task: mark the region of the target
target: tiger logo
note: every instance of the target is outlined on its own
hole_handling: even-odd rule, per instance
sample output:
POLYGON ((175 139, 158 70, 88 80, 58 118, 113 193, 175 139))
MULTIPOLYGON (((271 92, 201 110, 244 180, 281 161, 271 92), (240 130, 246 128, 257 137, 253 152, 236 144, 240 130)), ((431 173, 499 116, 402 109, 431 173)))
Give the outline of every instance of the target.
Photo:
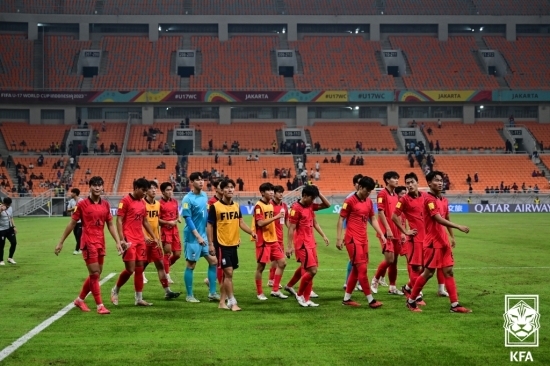
POLYGON ((507 332, 515 337, 522 342, 539 330, 540 326, 540 314, 523 300, 521 300, 504 314, 504 328, 507 332))

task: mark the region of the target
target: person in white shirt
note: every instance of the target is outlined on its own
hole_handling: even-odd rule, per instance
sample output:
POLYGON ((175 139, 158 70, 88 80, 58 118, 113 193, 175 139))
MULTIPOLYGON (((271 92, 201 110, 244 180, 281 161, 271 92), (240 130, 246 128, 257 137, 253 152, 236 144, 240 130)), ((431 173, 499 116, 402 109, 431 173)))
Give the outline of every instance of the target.
POLYGON ((315 165, 315 168, 318 172, 320 169, 320 164, 318 160, 315 165))
POLYGON ((319 180, 320 178, 320 172, 318 171, 317 170, 314 174, 314 178, 315 180, 319 180))
POLYGON ((298 164, 298 168, 301 173, 302 169, 303 171, 304 165, 302 161, 299 161, 298 164))
POLYGON ((0 266, 5 265, 4 258, 4 251, 5 241, 7 238, 10 243, 9 255, 7 261, 9 263, 15 265, 16 263, 13 258, 16 248, 17 244, 16 235, 17 231, 13 219, 13 210, 11 206, 12 202, 11 197, 5 197, 2 204, 0 206, 0 266))
MULTIPOLYGON (((68 203, 67 210, 68 216, 70 217, 76 209, 77 204, 83 199, 79 197, 80 191, 78 188, 72 188, 70 195, 71 198, 68 203)), ((73 251, 73 255, 81 254, 80 244, 81 240, 82 230, 82 224, 81 220, 78 220, 74 229, 73 228, 73 232, 76 242, 75 250, 73 251)))

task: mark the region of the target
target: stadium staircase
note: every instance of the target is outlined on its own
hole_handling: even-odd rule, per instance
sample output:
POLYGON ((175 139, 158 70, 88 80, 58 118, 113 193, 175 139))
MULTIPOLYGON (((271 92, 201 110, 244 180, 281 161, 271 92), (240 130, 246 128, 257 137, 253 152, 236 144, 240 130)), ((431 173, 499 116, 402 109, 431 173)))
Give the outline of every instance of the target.
POLYGON ((202 52, 199 50, 197 50, 195 54, 195 75, 198 75, 202 74, 202 52))
POLYGON ((43 89, 44 85, 44 59, 43 57, 44 53, 44 46, 43 39, 34 40, 33 55, 34 82, 34 89, 43 89))
POLYGON ((276 8, 276 13, 282 15, 287 14, 287 11, 286 6, 284 0, 276 0, 275 4, 276 8))
POLYGON ((117 167, 115 178, 113 186, 113 192, 118 192, 118 188, 121 178, 123 165, 127 150, 128 143, 130 135, 131 127, 131 123, 133 115, 130 112, 128 119, 123 143, 121 153, 117 167))
POLYGON ((391 134, 396 144, 398 152, 399 151, 405 151, 404 146, 402 146, 401 141, 400 141, 398 136, 399 130, 397 129, 392 129, 391 132, 391 134))
POLYGON ((478 10, 476 6, 472 0, 465 0, 467 3, 469 14, 473 15, 478 14, 478 10))
POLYGON ((202 150, 202 133, 200 130, 196 129, 195 130, 194 152, 201 152, 202 150))
POLYGON ((280 147, 284 142, 284 138, 283 131, 282 129, 278 129, 277 131, 276 129, 276 139, 278 146, 280 152, 280 147))
POLYGON ((51 215, 51 199, 54 195, 54 189, 49 189, 51 190, 46 191, 31 199, 31 200, 20 206, 19 206, 14 214, 20 217, 29 215, 37 212, 43 214, 39 211, 42 211, 46 214, 51 215))
POLYGON ((104 0, 97 0, 95 5, 94 12, 96 14, 103 14, 104 2, 104 0))
POLYGON ((539 160, 539 162, 535 164, 540 172, 544 171, 545 177, 550 177, 550 170, 548 166, 546 166, 542 160, 539 160))
POLYGON ((192 11, 193 9, 192 2, 193 4, 192 0, 183 0, 183 6, 185 15, 186 14, 191 14, 193 13, 192 11))
POLYGON ((375 3, 376 10, 377 14, 385 14, 385 0, 376 0, 375 3))
POLYGON ((309 144, 310 144, 312 150, 313 148, 313 143, 310 131, 308 130, 310 129, 305 129, 306 142, 305 140, 306 145, 309 144))
POLYGON ((295 50, 295 54, 297 63, 297 69, 295 73, 298 74, 303 74, 303 71, 304 69, 302 57, 299 51, 297 50, 295 50))

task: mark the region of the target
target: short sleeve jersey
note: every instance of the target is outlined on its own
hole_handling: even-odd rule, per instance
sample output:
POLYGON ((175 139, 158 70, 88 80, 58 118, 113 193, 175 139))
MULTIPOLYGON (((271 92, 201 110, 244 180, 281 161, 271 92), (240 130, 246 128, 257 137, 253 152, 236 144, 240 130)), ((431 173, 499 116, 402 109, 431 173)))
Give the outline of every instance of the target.
POLYGON ((112 221, 112 217, 108 201, 101 199, 96 203, 90 198, 86 198, 78 202, 75 210, 71 216, 73 220, 77 221, 81 220, 83 229, 81 239, 81 248, 83 248, 87 245, 91 245, 105 247, 104 227, 106 222, 112 221))
POLYGON ((416 229, 417 233, 414 237, 414 241, 417 242, 423 243, 425 235, 424 210, 424 201, 426 194, 419 192, 417 198, 407 194, 401 197, 396 205, 395 212, 398 216, 404 217, 409 223, 410 229, 416 229))
MULTIPOLYGON (((181 207, 182 217, 190 217, 199 235, 207 242, 206 226, 208 217, 207 204, 208 199, 206 193, 201 191, 198 195, 194 193, 190 192, 183 198, 181 207)), ((197 240, 188 226, 186 225, 183 232, 184 234, 184 241, 187 243, 194 243, 198 244, 197 240)))
POLYGON ((424 216, 425 230, 424 247, 442 248, 450 246, 445 228, 444 226, 436 222, 434 218, 438 213, 444 218, 448 218, 448 200, 444 197, 437 197, 430 193, 427 193, 424 202, 424 216))
POLYGON ((345 243, 368 244, 367 229, 367 223, 374 215, 374 211, 371 199, 361 200, 356 193, 352 196, 347 198, 344 202, 340 211, 340 216, 347 220, 347 226, 345 234, 345 243))
POLYGON ((260 200, 256 204, 254 208, 254 213, 255 231, 257 235, 256 244, 259 246, 265 243, 273 243, 277 242, 277 236, 276 229, 274 221, 267 225, 261 227, 258 225, 258 221, 273 218, 274 214, 274 209, 272 204, 270 203, 267 204, 260 200))
MULTIPOLYGON (((76 207, 77 203, 83 200, 84 199, 80 197, 76 200, 73 198, 70 199, 68 203, 67 209, 71 209, 75 207, 76 207)), ((81 221, 78 221, 78 223, 81 223, 81 221)))
POLYGON ((207 202, 208 209, 209 211, 210 206, 219 201, 218 197, 215 195, 211 197, 210 197, 207 202))
MULTIPOLYGON (((393 222, 391 218, 395 209, 396 205, 398 201, 398 197, 396 193, 391 193, 385 188, 378 193, 377 198, 377 202, 378 212, 384 212, 386 219, 394 237, 394 238, 398 238, 400 236, 400 232, 396 225, 393 222)), ((385 235, 386 230, 384 225, 380 225, 382 231, 385 235)))
POLYGON ((282 201, 278 204, 276 204, 273 200, 271 203, 273 207, 274 213, 275 216, 281 212, 285 213, 285 217, 275 221, 275 227, 277 236, 277 240, 280 244, 284 242, 284 235, 283 228, 285 225, 285 221, 288 217, 288 207, 286 203, 282 201))
POLYGON ((159 202, 160 206, 159 218, 165 221, 173 221, 178 219, 178 201, 172 198, 166 200, 162 197, 159 202))
POLYGON ((238 203, 234 202, 227 204, 222 201, 218 201, 210 206, 208 214, 208 221, 213 227, 213 239, 216 244, 222 246, 238 246, 240 243, 240 221, 242 218, 242 214, 238 203))
POLYGON ((145 200, 136 198, 131 194, 127 194, 120 202, 118 207, 117 216, 122 217, 122 223, 124 238, 127 241, 135 244, 144 242, 143 225, 143 220, 146 215, 145 200))
MULTIPOLYGON (((155 200, 151 203, 145 200, 145 204, 147 215, 147 220, 152 229, 154 233, 156 233, 158 238, 159 228, 159 213, 161 209, 161 205, 160 202, 155 200)), ((143 227, 143 233, 147 238, 156 240, 156 238, 152 238, 143 227)))
POLYGON ((315 248, 316 246, 315 240, 313 232, 314 212, 319 206, 315 204, 306 207, 298 201, 292 205, 289 216, 289 222, 296 225, 293 239, 295 248, 299 248, 303 246, 307 248, 315 248))

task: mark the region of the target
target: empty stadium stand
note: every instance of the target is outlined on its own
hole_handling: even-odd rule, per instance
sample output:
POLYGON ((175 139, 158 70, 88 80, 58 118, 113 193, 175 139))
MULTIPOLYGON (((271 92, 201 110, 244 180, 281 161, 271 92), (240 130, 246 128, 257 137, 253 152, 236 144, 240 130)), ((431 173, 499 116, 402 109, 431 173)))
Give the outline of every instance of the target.
POLYGON ((127 15, 148 15, 171 14, 185 14, 184 1, 178 0, 112 0, 104 2, 104 14, 127 15))
POLYGON ((306 36, 301 41, 289 42, 290 46, 298 51, 303 61, 303 74, 294 74, 295 87, 300 90, 329 89, 386 90, 395 88, 393 77, 388 75, 382 75, 375 56, 376 52, 382 50, 379 42, 365 41, 361 36, 353 37, 306 36))
POLYGON ((61 1, 55 0, 42 0, 38 2, 34 0, 23 0, 22 2, 24 6, 22 10, 25 12, 37 14, 92 14, 96 1, 94 0, 65 0, 61 1))
MULTIPOLYGON (((159 189, 162 182, 169 181, 169 177, 171 173, 175 173, 175 167, 178 160, 177 156, 157 156, 153 157, 127 157, 125 158, 118 190, 119 193, 128 193, 133 191, 133 180, 143 177, 149 180, 157 179, 159 182, 159 189), (166 163, 166 169, 156 169, 162 161, 166 163)), ((160 188, 157 193, 160 195, 160 188)))
POLYGON ((228 90, 285 90, 284 77, 272 73, 270 58, 270 52, 278 48, 278 38, 274 36, 235 36, 225 42, 220 42, 217 37, 196 36, 192 38, 192 47, 201 52, 202 56, 202 71, 200 75, 191 76, 190 81, 191 90, 223 89, 228 90))
POLYGON ((377 123, 344 122, 336 121, 334 122, 317 122, 311 126, 305 128, 310 131, 312 143, 320 142, 322 150, 343 151, 348 150, 355 151, 357 141, 362 142, 364 151, 370 151, 374 150, 379 151, 385 150, 392 151, 397 149, 396 143, 391 133, 391 128, 377 123))
POLYGON ((127 148, 130 151, 145 151, 150 150, 155 151, 159 150, 158 148, 159 144, 169 143, 167 145, 171 145, 172 141, 167 141, 168 133, 179 125, 178 123, 155 123, 152 125, 132 125, 131 128, 130 135, 127 148), (148 131, 151 127, 159 130, 163 133, 157 133, 154 141, 151 141, 151 149, 148 148, 149 144, 147 140, 147 136, 144 136, 144 131, 148 131))
POLYGON ((77 75, 73 68, 76 64, 81 50, 91 48, 92 41, 79 41, 70 36, 44 36, 45 66, 45 88, 56 89, 80 89, 83 78, 83 75, 77 75))
POLYGON ((87 192, 88 188, 88 184, 85 184, 85 180, 90 178, 93 176, 101 176, 104 181, 104 193, 113 193, 113 187, 117 168, 119 160, 119 157, 103 156, 96 157, 88 156, 79 156, 78 163, 81 169, 75 169, 73 177, 73 187, 78 187, 82 192, 87 192), (88 175, 84 174, 89 167, 92 174, 88 175))
POLYGON ((176 70, 170 70, 171 55, 180 47, 181 37, 171 36, 162 37, 156 42, 149 41, 148 37, 136 36, 105 36, 101 41, 101 49, 107 52, 102 55, 106 58, 106 74, 101 74, 93 77, 92 86, 93 90, 115 89, 120 90, 138 90, 142 89, 161 90, 179 90, 180 77, 174 74, 176 70))
POLYGON ((106 123, 106 131, 101 131, 101 123, 90 123, 89 125, 91 129, 97 131, 99 134, 99 138, 97 141, 97 145, 100 146, 103 142, 107 148, 111 143, 116 143, 121 151, 123 145, 126 128, 127 123, 106 123))
POLYGON ((65 125, 30 125, 26 123, 4 122, 0 128, 8 150, 13 151, 27 151, 31 152, 36 151, 47 151, 52 142, 61 144, 63 140, 65 132, 69 130, 71 126, 65 125), (21 146, 22 139, 26 142, 26 146, 21 146), (11 144, 15 142, 15 146, 11 144))
POLYGON ((477 10, 478 14, 483 15, 545 15, 550 14, 550 3, 546 0, 534 0, 527 3, 521 0, 472 0, 477 10))
POLYGON ((444 15, 448 14, 459 15, 466 15, 470 14, 470 8, 468 2, 463 0, 450 0, 446 1, 434 0, 417 0, 413 1, 409 0, 385 0, 385 14, 392 15, 444 15))
POLYGON ((256 150, 271 150, 272 141, 277 138, 275 131, 284 127, 284 123, 233 123, 229 125, 222 125, 215 123, 200 123, 192 122, 191 125, 201 132, 201 142, 202 150, 208 150, 208 143, 211 138, 213 141, 213 149, 217 151, 222 151, 224 141, 227 141, 229 150, 233 141, 239 141, 241 152, 256 150))
POLYGON ((376 4, 376 0, 353 0, 344 2, 340 1, 326 0, 309 0, 305 1, 299 0, 284 0, 288 14, 293 15, 322 15, 326 14, 335 15, 355 15, 359 14, 366 15, 372 15, 377 14, 376 4))
POLYGON ((244 191, 249 192, 255 192, 259 195, 259 185, 265 182, 269 182, 282 185, 286 188, 286 184, 287 180, 284 179, 274 178, 274 172, 275 168, 291 168, 291 182, 294 177, 296 172, 292 156, 261 156, 259 161, 246 161, 246 156, 236 156, 232 157, 232 165, 228 166, 228 159, 225 157, 220 158, 219 163, 215 165, 213 156, 204 157, 194 156, 190 156, 188 160, 188 172, 210 170, 214 168, 221 172, 223 169, 225 176, 228 176, 235 181, 239 178, 243 179, 244 183, 244 191), (266 169, 268 173, 268 178, 262 178, 262 169, 266 169))
POLYGON ((504 150, 505 142, 498 132, 498 130, 504 127, 503 123, 497 122, 477 122, 474 124, 465 124, 458 122, 444 122, 441 129, 437 128, 437 123, 425 123, 424 131, 428 142, 433 140, 434 147, 438 139, 442 151, 455 150, 471 150, 475 149, 486 150, 504 150), (426 131, 430 126, 432 130, 432 136, 428 135, 426 131))
POLYGON ((16 0, 5 0, 0 2, 0 13, 16 13, 17 11, 16 0))
POLYGON ((532 177, 532 172, 539 169, 524 155, 504 155, 482 156, 478 155, 460 156, 441 155, 436 157, 434 169, 442 171, 448 175, 451 183, 450 191, 468 191, 468 186, 466 180, 468 173, 472 178, 477 171, 479 178, 479 183, 472 183, 473 191, 480 192, 484 191, 487 186, 499 186, 503 180, 505 186, 512 186, 515 182, 520 188, 524 182, 527 187, 537 184, 540 189, 548 189, 548 178, 540 177, 532 177))
POLYGON ((450 36, 447 41, 443 42, 434 37, 426 36, 390 36, 389 40, 394 48, 403 50, 410 67, 412 74, 403 76, 405 86, 412 89, 429 90, 449 89, 453 90, 490 89, 499 89, 498 83, 493 77, 482 73, 480 68, 476 62, 475 57, 472 51, 478 49, 474 38, 467 36, 450 36))
POLYGON ((550 89, 550 71, 548 65, 550 65, 550 55, 547 53, 550 48, 550 37, 517 37, 516 42, 509 42, 503 37, 494 37, 484 37, 486 44, 491 48, 499 50, 506 60, 512 73, 511 75, 506 75, 505 78, 512 89, 524 90, 535 89, 550 89))
POLYGON ((31 90, 34 85, 33 52, 33 41, 27 40, 25 35, 8 35, 4 34, 0 36, 0 62, 4 72, 0 74, 0 88, 14 89, 19 90, 31 90))
POLYGON ((277 0, 264 0, 260 2, 253 0, 191 0, 193 14, 210 15, 277 15, 277 0))
MULTIPOLYGON (((541 154, 543 155, 539 155, 541 160, 542 160, 543 164, 548 168, 550 168, 550 155, 541 154)), ((550 184, 550 176, 549 178, 548 176, 544 178, 547 179, 549 186, 550 184)))
POLYGON ((43 192, 49 190, 48 186, 41 187, 40 184, 46 181, 53 182, 51 183, 61 180, 57 178, 57 172, 60 171, 62 176, 64 169, 53 169, 53 165, 61 159, 67 164, 68 160, 67 158, 53 157, 44 157, 44 163, 42 167, 37 166, 37 157, 25 157, 17 156, 13 158, 15 163, 16 164, 20 163, 28 168, 31 163, 34 165, 34 169, 27 169, 27 176, 26 174, 27 181, 30 180, 31 172, 38 176, 42 173, 44 178, 43 180, 33 179, 33 184, 32 191, 35 195, 43 192))
POLYGON ((539 143, 542 141, 544 145, 544 150, 546 151, 550 150, 550 123, 523 122, 517 124, 525 127, 532 133, 535 138, 539 143))

